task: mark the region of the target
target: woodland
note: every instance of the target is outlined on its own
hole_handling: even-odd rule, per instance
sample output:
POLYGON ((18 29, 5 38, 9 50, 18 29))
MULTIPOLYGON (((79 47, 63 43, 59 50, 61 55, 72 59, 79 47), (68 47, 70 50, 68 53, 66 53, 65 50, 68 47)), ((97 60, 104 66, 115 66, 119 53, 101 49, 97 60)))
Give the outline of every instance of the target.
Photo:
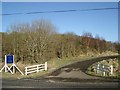
POLYGON ((36 20, 31 22, 31 23, 14 24, 9 27, 7 32, 2 32, 2 58, 4 58, 4 55, 7 54, 14 54, 16 62, 29 63, 39 63, 44 62, 50 60, 54 58, 58 58, 63 59, 61 58, 77 57, 81 55, 85 55, 88 56, 90 52, 92 52, 94 57, 94 54, 100 54, 104 52, 109 51, 117 53, 119 52, 119 48, 120 46, 118 42, 115 42, 107 41, 103 38, 102 38, 98 35, 97 35, 93 37, 92 33, 88 32, 84 32, 81 36, 77 35, 76 34, 72 32, 68 32, 63 34, 61 34, 57 32, 57 28, 48 20, 40 19, 41 20, 36 20))

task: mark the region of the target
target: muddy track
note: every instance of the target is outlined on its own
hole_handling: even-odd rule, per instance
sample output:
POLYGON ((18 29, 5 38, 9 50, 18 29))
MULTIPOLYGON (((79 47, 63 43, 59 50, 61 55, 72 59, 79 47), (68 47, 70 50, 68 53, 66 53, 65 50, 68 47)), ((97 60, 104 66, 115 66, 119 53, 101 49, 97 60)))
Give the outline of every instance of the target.
POLYGON ((75 63, 65 66, 62 67, 56 70, 49 74, 49 76, 56 76, 61 73, 61 70, 65 68, 74 69, 78 69, 79 68, 82 72, 86 73, 85 72, 89 66, 96 62, 98 62, 104 60, 116 58, 120 57, 117 55, 114 56, 106 56, 95 58, 88 60, 75 62, 75 63))

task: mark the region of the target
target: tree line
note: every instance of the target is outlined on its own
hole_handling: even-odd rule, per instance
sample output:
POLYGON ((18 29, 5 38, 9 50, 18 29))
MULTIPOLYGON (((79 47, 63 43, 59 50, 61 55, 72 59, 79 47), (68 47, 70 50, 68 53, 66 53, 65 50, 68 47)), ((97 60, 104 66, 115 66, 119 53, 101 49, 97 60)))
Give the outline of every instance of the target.
POLYGON ((107 51, 118 52, 119 46, 120 46, 118 43, 114 43, 106 41, 105 39, 101 38, 97 35, 96 37, 93 37, 91 33, 87 32, 83 33, 83 35, 79 36, 73 33, 68 32, 68 33, 63 34, 59 34, 56 30, 57 30, 56 28, 50 21, 41 19, 41 20, 34 21, 31 23, 16 24, 12 25, 9 29, 9 32, 2 33, 2 55, 4 59, 4 55, 10 53, 15 55, 15 59, 17 63, 18 62, 20 61, 24 63, 39 63, 44 62, 50 60, 54 58, 61 58, 61 59, 65 57, 76 57, 80 55, 88 55, 90 51, 91 52, 96 53, 101 53, 107 51))

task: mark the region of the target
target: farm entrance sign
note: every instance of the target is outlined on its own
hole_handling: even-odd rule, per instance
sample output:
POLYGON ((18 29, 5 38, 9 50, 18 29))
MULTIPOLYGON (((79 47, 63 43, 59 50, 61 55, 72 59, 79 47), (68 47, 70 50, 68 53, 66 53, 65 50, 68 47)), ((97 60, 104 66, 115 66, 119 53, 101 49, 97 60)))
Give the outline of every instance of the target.
POLYGON ((7 64, 11 64, 14 63, 14 55, 8 54, 6 57, 6 62, 7 64))
MULTIPOLYGON (((23 75, 24 75, 21 70, 17 67, 14 61, 14 55, 10 54, 6 55, 5 56, 5 63, 1 70, 0 71, 1 73, 4 69, 6 73, 7 72, 11 72, 9 73, 14 74, 16 69, 18 71, 23 75)), ((25 67, 25 75, 27 75, 34 72, 45 71, 47 70, 47 62, 43 63, 45 64, 41 64, 30 66, 25 67)))
POLYGON ((11 74, 14 74, 16 69, 23 75, 24 75, 21 71, 16 65, 14 62, 14 55, 11 54, 5 55, 5 63, 3 67, 0 71, 1 73, 4 68, 6 73, 7 72, 9 71, 11 74), (9 68, 8 64, 12 64, 11 65, 9 68))

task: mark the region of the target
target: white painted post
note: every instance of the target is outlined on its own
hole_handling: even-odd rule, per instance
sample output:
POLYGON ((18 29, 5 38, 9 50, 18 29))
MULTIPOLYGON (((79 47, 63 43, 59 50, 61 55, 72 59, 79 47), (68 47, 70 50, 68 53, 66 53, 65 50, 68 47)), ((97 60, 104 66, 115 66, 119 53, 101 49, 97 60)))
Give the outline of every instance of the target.
POLYGON ((102 75, 105 76, 105 72, 104 69, 105 68, 103 64, 102 69, 102 75))
MULTIPOLYGON (((13 66, 13 75, 15 73, 15 69, 14 65, 13 66)), ((14 54, 13 56, 13 64, 14 64, 14 54)))
POLYGON ((27 67, 25 67, 25 75, 27 75, 27 67))
POLYGON ((15 64, 14 59, 14 54, 13 57, 13 64, 15 64))
POLYGON ((110 68, 110 73, 112 76, 113 72, 113 65, 111 65, 110 68))
POLYGON ((7 68, 6 65, 7 67, 7 63, 6 54, 5 56, 5 72, 7 72, 7 68))
POLYGON ((96 73, 97 75, 99 72, 99 64, 97 64, 96 73))
POLYGON ((13 65, 13 75, 15 72, 15 67, 13 65))
POLYGON ((47 71, 47 62, 45 62, 45 71, 47 71))

